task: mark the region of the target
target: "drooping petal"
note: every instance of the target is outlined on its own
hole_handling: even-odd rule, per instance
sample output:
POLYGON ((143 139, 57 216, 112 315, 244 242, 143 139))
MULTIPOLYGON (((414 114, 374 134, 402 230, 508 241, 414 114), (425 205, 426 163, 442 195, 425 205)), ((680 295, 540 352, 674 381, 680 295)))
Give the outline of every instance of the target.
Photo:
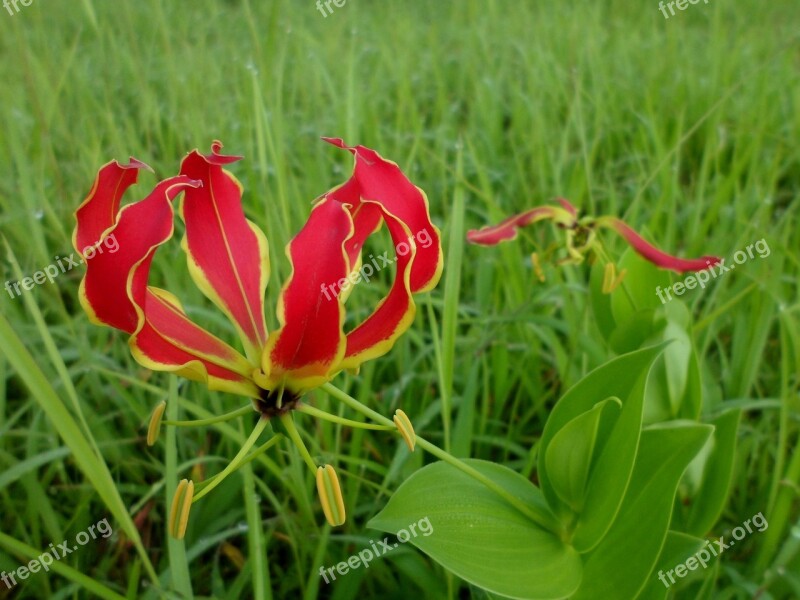
POLYGON ((293 267, 291 276, 282 290, 278 305, 279 329, 271 333, 262 357, 263 379, 258 381, 263 388, 274 389, 283 384, 296 394, 326 382, 338 366, 345 352, 345 339, 342 328, 344 315, 343 307, 337 296, 339 282, 349 275, 350 267, 346 245, 353 233, 353 222, 349 207, 326 197, 314 206, 307 222, 287 246, 287 255, 293 267))
POLYGON ((239 332, 247 354, 251 361, 258 363, 267 337, 264 310, 264 294, 269 276, 268 246, 264 234, 252 223, 246 219, 241 204, 242 189, 240 182, 222 167, 237 160, 241 157, 220 155, 221 143, 213 142, 211 155, 203 155, 196 151, 191 152, 181 164, 181 174, 203 182, 202 187, 186 190, 181 206, 181 213, 186 225, 186 235, 182 243, 187 255, 190 272, 195 282, 205 295, 230 317, 239 332))
POLYGON ((505 241, 514 240, 518 234, 518 229, 545 219, 550 219, 566 225, 573 221, 577 213, 573 206, 565 200, 559 199, 563 208, 547 205, 533 208, 520 214, 509 217, 495 225, 485 226, 478 230, 470 230, 467 234, 467 241, 474 244, 493 246, 505 241))
POLYGON ((705 256, 695 259, 684 259, 667 254, 647 242, 629 226, 619 219, 613 218, 602 218, 597 221, 598 225, 609 227, 613 229, 623 236, 634 249, 638 253, 647 260, 659 267, 672 270, 679 273, 703 270, 720 262, 720 258, 713 256, 705 256))
POLYGON ((413 240, 413 236, 407 225, 387 211, 385 219, 396 249, 396 255, 395 259, 396 275, 388 294, 381 301, 369 317, 347 334, 347 349, 341 365, 342 369, 354 369, 367 360, 383 355, 391 349, 395 342, 412 324, 416 310, 412 295, 411 282, 411 273, 418 249, 413 240))
POLYGON ((108 163, 99 169, 92 189, 88 195, 75 211, 77 225, 73 233, 73 245, 80 252, 97 243, 101 238, 104 232, 114 224, 119 209, 120 201, 125 191, 138 180, 139 169, 147 169, 153 171, 146 164, 131 157, 128 164, 124 165, 115 160, 108 163))
POLYGON ((189 379, 206 383, 210 389, 228 392, 254 398, 259 397, 259 389, 250 381, 254 366, 233 348, 192 322, 185 313, 176 298, 164 290, 149 287, 143 312, 146 316, 139 331, 130 338, 129 345, 133 355, 140 364, 153 370, 173 372, 189 379))
MULTIPOLYGON (((211 388, 257 397, 259 393, 249 377, 253 366, 231 347, 203 330, 189 320, 174 297, 161 290, 147 287, 150 268, 156 248, 172 237, 174 214, 172 202, 179 193, 201 183, 180 175, 160 182, 146 199, 127 206, 111 218, 111 227, 105 228, 102 243, 84 253, 78 242, 77 249, 88 266, 80 287, 81 303, 92 321, 119 329, 132 335, 129 342, 133 356, 146 367, 157 370, 172 371, 205 383, 211 388), (114 246, 105 245, 106 239, 114 239, 114 246)), ((82 222, 85 216, 99 213, 92 204, 104 207, 118 206, 121 195, 116 187, 110 187, 92 194, 78 217, 78 231, 89 231, 92 225, 82 222)), ((75 234, 76 241, 82 238, 75 234)))
POLYGON ((343 185, 330 191, 327 195, 352 206, 355 211, 363 201, 373 201, 385 214, 391 214, 408 228, 417 243, 417 251, 411 266, 410 277, 411 291, 415 293, 428 291, 438 284, 443 265, 440 232, 433 224, 430 218, 427 198, 422 190, 417 187, 405 176, 396 163, 382 158, 375 150, 359 145, 350 148, 339 138, 322 138, 327 142, 351 152, 355 158, 355 166, 351 178, 343 185))
MULTIPOLYGON (((184 188, 197 184, 186 177, 175 177, 160 182, 146 198, 122 209, 103 239, 114 239, 116 252, 105 248, 105 243, 98 246, 97 251, 84 252, 80 246, 75 248, 87 264, 86 274, 81 284, 81 299, 90 318, 93 322, 110 326, 132 334, 138 327, 137 305, 143 305, 145 300, 147 277, 155 248, 170 238, 173 231, 173 211, 171 202, 184 188)), ((106 205, 108 200, 97 194, 91 201, 106 205)), ((79 213, 77 230, 83 229, 79 213)))

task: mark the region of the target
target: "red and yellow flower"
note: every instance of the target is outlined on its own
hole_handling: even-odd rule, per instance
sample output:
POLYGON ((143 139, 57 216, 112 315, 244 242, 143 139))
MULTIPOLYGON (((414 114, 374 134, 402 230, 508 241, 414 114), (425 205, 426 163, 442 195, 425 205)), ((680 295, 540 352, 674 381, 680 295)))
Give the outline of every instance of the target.
MULTIPOLYGON (((549 220, 568 233, 566 247, 569 261, 581 262, 589 251, 597 248, 598 241, 596 235, 597 229, 606 228, 614 230, 624 238, 638 254, 658 267, 675 271, 679 273, 690 271, 700 271, 718 263, 720 259, 714 256, 705 256, 695 259, 684 259, 665 253, 649 243, 628 225, 618 218, 609 216, 579 218, 577 209, 567 200, 558 198, 559 206, 553 205, 540 206, 510 217, 495 225, 486 226, 478 230, 470 230, 467 234, 467 240, 472 244, 493 246, 516 238, 519 229, 542 220, 549 220)), ((534 263, 538 266, 538 257, 534 256, 534 263)))
POLYGON ((354 173, 345 183, 325 193, 313 207, 307 222, 286 248, 293 271, 281 290, 277 308, 279 328, 268 333, 264 313, 264 297, 269 275, 268 241, 257 225, 247 219, 242 208, 242 186, 224 167, 241 158, 220 154, 222 144, 215 142, 209 155, 192 150, 181 163, 179 175, 159 182, 147 197, 120 209, 121 199, 146 164, 132 158, 127 165, 112 161, 101 168, 90 193, 77 210, 73 244, 86 260, 87 270, 80 287, 80 301, 92 321, 127 332, 133 358, 149 369, 172 372, 205 383, 210 388, 253 398, 265 415, 291 408, 291 401, 276 407, 270 403, 278 389, 291 399, 329 380, 343 369, 357 369, 363 362, 386 353, 414 319, 415 307, 412 295, 432 289, 441 277, 442 257, 439 230, 432 224, 425 194, 408 180, 397 165, 364 146, 348 147, 339 138, 326 141, 350 151, 355 157, 354 173), (158 248, 172 237, 174 230, 174 200, 181 195, 179 213, 185 225, 184 247, 191 277, 204 295, 229 317, 240 337, 243 353, 190 320, 176 295, 148 283, 152 261, 158 248), (319 290, 348 277, 359 265, 363 243, 385 223, 396 247, 403 242, 411 250, 396 258, 396 276, 386 296, 363 322, 346 333, 344 296, 326 297, 319 290), (83 252, 113 234, 119 248, 114 254, 83 252), (415 245, 415 235, 424 229, 434 242, 425 247, 415 245))
MULTIPOLYGON (((324 412, 297 404, 302 393, 327 382, 343 369, 356 370, 363 362, 387 353, 412 322, 415 312, 414 294, 431 290, 439 281, 443 263, 439 231, 432 223, 425 194, 408 179, 397 165, 364 146, 347 147, 341 139, 324 138, 328 142, 353 154, 356 163, 351 178, 321 196, 312 208, 307 222, 287 246, 286 253, 292 269, 277 301, 277 329, 268 332, 263 304, 270 266, 267 239, 257 225, 247 219, 242 208, 242 185, 224 168, 242 157, 221 154, 222 143, 213 142, 210 155, 192 151, 182 161, 178 175, 159 182, 145 198, 120 208, 122 197, 148 165, 132 158, 126 165, 113 160, 100 169, 90 193, 77 209, 73 244, 88 265, 80 287, 80 300, 91 321, 124 331, 134 359, 151 370, 172 372, 207 385, 211 389, 249 397, 262 416, 250 439, 232 464, 195 494, 193 486, 180 488, 172 525, 177 536, 183 537, 189 507, 240 465, 271 417, 279 416, 309 466, 317 469, 295 428, 288 411, 299 407, 324 418, 324 412), (182 243, 191 277, 202 293, 230 319, 241 340, 240 350, 194 323, 175 294, 149 284, 151 266, 157 250, 174 235, 175 200, 180 198, 178 212, 186 228, 182 243), (345 331, 345 293, 332 296, 322 291, 352 276, 360 269, 363 244, 385 224, 396 248, 395 276, 386 295, 361 323, 345 331), (93 251, 114 235, 116 252, 93 251), (416 244, 424 231, 426 244, 416 244)), ((158 406, 147 439, 154 444, 165 408, 158 406)), ((399 433, 410 444, 409 421, 399 433)), ((336 511, 336 525, 345 519, 342 511, 336 511)))

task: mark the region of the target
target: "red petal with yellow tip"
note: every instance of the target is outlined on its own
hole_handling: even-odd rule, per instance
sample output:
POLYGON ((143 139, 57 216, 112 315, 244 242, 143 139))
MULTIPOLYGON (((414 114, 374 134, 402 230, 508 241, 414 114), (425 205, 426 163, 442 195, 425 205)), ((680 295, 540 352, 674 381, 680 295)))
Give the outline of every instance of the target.
POLYGON ((125 191, 138 180, 139 169, 153 170, 146 164, 131 157, 128 164, 124 165, 115 160, 108 163, 99 170, 91 191, 74 213, 78 223, 73 236, 73 245, 79 253, 96 244, 101 238, 104 232, 114 224, 119 209, 120 201, 125 191))
POLYGON ((405 225, 417 241, 417 253, 410 268, 410 290, 415 293, 429 291, 438 283, 442 271, 443 259, 439 230, 431 222, 427 199, 424 193, 405 176, 396 163, 383 158, 375 151, 364 146, 347 146, 340 138, 322 138, 327 142, 351 152, 355 158, 355 166, 351 178, 344 184, 327 194, 357 210, 362 201, 370 201, 379 206, 383 212, 393 215, 397 220, 405 225))
POLYGON ((191 152, 181 164, 181 174, 202 182, 202 187, 187 189, 181 207, 181 213, 186 225, 186 235, 182 243, 187 253, 190 272, 195 282, 205 295, 230 317, 238 329, 248 356, 254 362, 258 362, 267 337, 264 313, 264 294, 269 274, 268 246, 264 234, 253 224, 246 219, 241 204, 242 188, 238 181, 221 166, 237 161, 241 157, 220 155, 221 143, 214 142, 211 155, 203 155, 196 151, 191 152))
POLYGON ((262 384, 273 389, 285 383, 295 394, 327 381, 342 359, 345 349, 345 338, 342 330, 343 318, 343 307, 337 296, 340 290, 338 283, 350 274, 350 265, 345 244, 353 233, 353 220, 348 208, 328 197, 320 201, 313 209, 306 224, 287 246, 287 254, 293 267, 292 274, 282 290, 278 307, 279 329, 271 333, 262 358, 262 369, 267 379, 262 384))
POLYGON ((493 246, 505 241, 513 240, 517 237, 518 229, 545 219, 556 219, 560 212, 566 211, 570 216, 575 217, 576 211, 568 202, 566 207, 562 202, 563 209, 553 206, 543 206, 534 208, 520 214, 512 216, 495 225, 486 226, 478 230, 470 230, 467 234, 467 241, 474 244, 493 246))
POLYGON ((602 225, 609 226, 623 236, 634 249, 638 253, 647 260, 659 267, 672 270, 679 273, 703 270, 720 262, 720 258, 713 256, 705 256, 695 259, 684 259, 665 253, 647 242, 629 226, 619 219, 610 219, 598 222, 602 225))
MULTIPOLYGON (((174 214, 172 202, 179 193, 201 183, 182 176, 161 181, 148 197, 124 208, 111 218, 102 241, 114 238, 113 252, 104 242, 88 253, 82 255, 88 267, 80 289, 81 303, 92 321, 116 328, 131 334, 130 344, 133 355, 142 365, 155 370, 172 371, 206 383, 213 389, 222 389, 253 397, 259 393, 249 378, 252 366, 236 351, 190 321, 174 298, 165 292, 147 286, 151 263, 157 247, 172 237, 174 214)), ((78 214, 78 231, 88 231, 93 224, 81 221, 87 215, 96 215, 92 202, 104 207, 118 206, 121 195, 116 187, 107 187, 95 191, 84 205, 87 209, 78 214)))
POLYGON ((407 226, 393 215, 385 213, 386 222, 396 249, 405 243, 408 250, 398 251, 396 257, 396 275, 390 291, 368 318, 347 335, 347 350, 340 368, 355 369, 363 362, 384 354, 389 351, 397 339, 406 331, 413 321, 415 310, 410 282, 412 266, 418 251, 413 242, 408 243, 412 236, 407 226))

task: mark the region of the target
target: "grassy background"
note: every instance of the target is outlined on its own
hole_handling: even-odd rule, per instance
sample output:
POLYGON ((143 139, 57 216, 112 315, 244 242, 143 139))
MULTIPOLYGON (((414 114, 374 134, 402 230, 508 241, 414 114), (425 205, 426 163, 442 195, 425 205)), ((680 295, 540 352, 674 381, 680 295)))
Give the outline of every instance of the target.
MULTIPOLYGON (((324 19, 311 2, 36 0, 13 16, 0 10, 0 227, 8 249, 4 280, 32 273, 71 251, 72 212, 87 192, 100 164, 133 154, 165 177, 175 172, 184 152, 222 138, 228 151, 247 157, 233 169, 245 186, 246 211, 268 234, 273 262, 267 305, 272 327, 278 287, 290 271, 282 247, 305 220, 312 200, 349 174, 350 156, 319 141, 323 134, 367 145, 398 162, 430 198, 432 212, 452 249, 442 285, 419 303, 418 320, 388 356, 367 365, 358 377, 340 376, 335 383, 386 415, 402 406, 421 434, 461 455, 497 460, 533 477, 538 437, 551 405, 568 386, 612 355, 598 336, 586 301, 587 267, 547 267, 544 285, 531 273, 527 253, 553 239, 545 228, 531 232, 527 240, 494 249, 462 247, 463 231, 562 194, 589 214, 622 215, 661 247, 688 255, 717 254, 726 257, 763 237, 772 253, 685 297, 695 315, 708 406, 734 402, 746 407, 730 500, 716 536, 762 510, 771 526, 730 551, 703 593, 717 598, 798 597, 796 507, 800 462, 795 453, 800 364, 797 277, 800 105, 797 2, 710 0, 665 20, 654 2, 530 3, 494 0, 384 2, 351 0, 324 19)), ((409 453, 393 436, 341 429, 298 414, 314 456, 337 465, 342 475, 349 522, 335 532, 323 525, 312 477, 293 448, 281 444, 193 509, 185 551, 165 539, 165 505, 177 478, 216 473, 234 456, 252 423, 180 431, 149 450, 143 440, 149 412, 168 395, 186 416, 229 411, 245 402, 144 371, 131 359, 121 334, 89 325, 75 298, 81 270, 74 270, 17 298, 0 298, 0 570, 10 570, 107 516, 117 534, 89 544, 63 561, 61 574, 35 574, 8 597, 77 598, 113 591, 125 597, 156 597, 152 577, 179 596, 230 598, 483 597, 412 549, 403 548, 326 586, 317 573, 365 546, 379 534, 363 527, 402 480, 430 458, 409 453), (139 551, 124 532, 127 508, 143 538, 139 551)), ((153 278, 182 298, 194 318, 231 340, 234 332, 191 284, 176 240, 159 253, 153 278)), ((358 288, 348 312, 356 320, 382 295, 380 284, 358 288)), ((319 392, 309 402, 353 417, 319 392)), ((137 193, 156 179, 147 174, 137 193)))

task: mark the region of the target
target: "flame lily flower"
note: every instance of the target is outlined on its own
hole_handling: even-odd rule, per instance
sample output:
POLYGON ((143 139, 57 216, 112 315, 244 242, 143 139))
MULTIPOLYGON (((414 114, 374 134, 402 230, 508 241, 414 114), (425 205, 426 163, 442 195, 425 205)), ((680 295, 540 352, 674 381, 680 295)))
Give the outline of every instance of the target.
MULTIPOLYGON (((622 236, 633 248, 641 256, 658 267, 678 272, 699 271, 718 263, 720 259, 714 256, 705 256, 695 259, 684 259, 665 253, 647 242, 629 226, 620 219, 608 216, 579 218, 577 209, 567 200, 558 198, 560 206, 548 205, 537 207, 506 219, 496 225, 486 226, 478 230, 470 230, 467 234, 468 242, 479 245, 496 245, 502 242, 515 239, 520 228, 542 220, 549 220, 567 231, 567 251, 571 262, 581 262, 588 251, 597 248, 598 244, 596 233, 599 228, 610 228, 622 236)), ((533 256, 534 265, 538 264, 538 256, 533 256)))
MULTIPOLYGON (((277 305, 278 329, 267 332, 263 301, 270 272, 267 239, 256 225, 245 217, 241 202, 242 185, 224 168, 242 157, 221 154, 222 144, 214 141, 209 155, 193 150, 182 160, 179 175, 160 181, 145 198, 120 209, 121 198, 148 166, 132 157, 126 165, 113 160, 100 169, 90 193, 77 209, 73 243, 88 267, 80 286, 80 301, 92 322, 121 330, 129 335, 128 344, 135 360, 149 369, 170 372, 206 384, 209 388, 248 397, 262 416, 253 443, 271 417, 286 418, 304 392, 327 382, 343 369, 356 370, 363 362, 386 353, 413 321, 415 306, 412 295, 432 289, 440 278, 443 263, 439 230, 432 224, 425 194, 407 179, 398 166, 367 147, 345 145, 341 139, 323 138, 328 142, 351 153, 355 159, 354 173, 347 181, 322 195, 314 205, 307 221, 285 250, 293 271, 281 290, 277 305), (242 352, 192 321, 175 295, 148 283, 154 254, 174 233, 174 200, 181 196, 178 213, 186 226, 181 248, 186 252, 189 274, 202 293, 229 317, 240 339, 242 352), (385 223, 396 248, 395 277, 386 296, 366 319, 350 331, 344 331, 346 294, 324 296, 325 287, 352 279, 361 266, 361 252, 366 240, 385 223), (119 249, 112 254, 93 251, 109 236, 114 235, 119 249)), ((153 443, 164 411, 161 406, 147 439, 153 443)), ((299 439, 290 419, 285 421, 289 436, 297 443, 299 439)), ((195 501, 205 493, 205 488, 194 494, 195 501)))

